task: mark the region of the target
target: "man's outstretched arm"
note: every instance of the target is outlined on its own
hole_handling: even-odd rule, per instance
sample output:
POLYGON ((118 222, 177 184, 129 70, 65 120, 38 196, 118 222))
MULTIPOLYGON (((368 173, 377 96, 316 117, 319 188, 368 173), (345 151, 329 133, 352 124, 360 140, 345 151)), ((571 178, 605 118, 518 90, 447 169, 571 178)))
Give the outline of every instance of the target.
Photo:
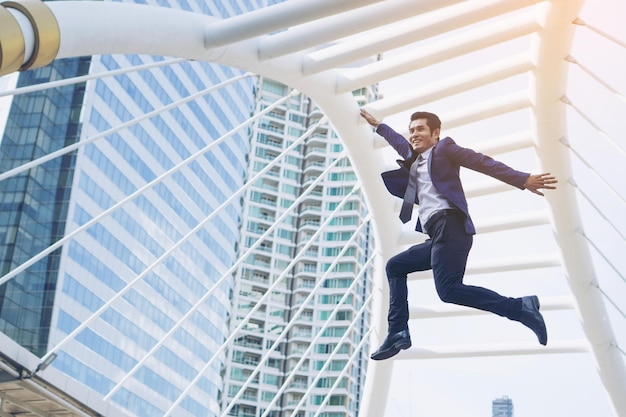
POLYGON ((557 183, 556 178, 549 173, 535 174, 530 174, 515 170, 507 165, 488 156, 468 148, 459 147, 451 138, 445 138, 442 142, 449 158, 450 158, 460 165, 493 177, 499 180, 522 189, 526 189, 538 195, 544 195, 539 189, 556 189, 556 186, 552 185, 557 183))

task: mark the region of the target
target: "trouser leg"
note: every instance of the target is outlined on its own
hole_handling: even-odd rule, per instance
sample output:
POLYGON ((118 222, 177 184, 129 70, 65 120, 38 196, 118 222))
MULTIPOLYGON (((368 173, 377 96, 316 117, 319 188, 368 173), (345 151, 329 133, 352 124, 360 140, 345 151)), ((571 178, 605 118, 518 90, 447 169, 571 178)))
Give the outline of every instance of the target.
POLYGON ((442 301, 455 304, 471 307, 490 312, 516 320, 519 319, 521 308, 521 300, 502 296, 494 291, 481 287, 462 284, 468 255, 472 245, 473 236, 466 233, 464 227, 464 220, 462 215, 444 216, 430 227, 432 242, 431 260, 435 283, 438 294, 442 301))
POLYGON ((408 302, 407 275, 413 272, 427 270, 431 268, 431 241, 429 240, 421 244, 413 246, 405 251, 398 254, 393 257, 387 262, 386 269, 389 287, 388 333, 395 333, 408 329, 408 317, 409 319, 408 302))

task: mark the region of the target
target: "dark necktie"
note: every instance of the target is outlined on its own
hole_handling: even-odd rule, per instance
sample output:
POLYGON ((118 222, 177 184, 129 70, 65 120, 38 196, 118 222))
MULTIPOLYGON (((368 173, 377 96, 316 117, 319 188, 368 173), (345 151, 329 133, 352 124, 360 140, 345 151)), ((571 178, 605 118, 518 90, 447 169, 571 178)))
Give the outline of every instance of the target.
POLYGON ((403 223, 407 223, 411 218, 413 206, 416 199, 418 170, 418 166, 421 155, 415 159, 410 168, 409 173, 408 184, 404 196, 401 210, 399 215, 400 219, 403 223))

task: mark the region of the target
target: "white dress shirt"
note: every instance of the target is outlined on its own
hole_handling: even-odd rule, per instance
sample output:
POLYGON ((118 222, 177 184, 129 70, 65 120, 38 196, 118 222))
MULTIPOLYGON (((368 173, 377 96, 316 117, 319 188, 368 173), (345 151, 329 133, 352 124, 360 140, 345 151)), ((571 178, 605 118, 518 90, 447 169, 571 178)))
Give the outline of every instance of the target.
POLYGON ((419 203, 419 219, 423 228, 432 215, 439 210, 451 208, 452 206, 438 190, 434 186, 428 168, 429 164, 429 160, 432 154, 433 146, 418 156, 418 178, 417 195, 419 203))

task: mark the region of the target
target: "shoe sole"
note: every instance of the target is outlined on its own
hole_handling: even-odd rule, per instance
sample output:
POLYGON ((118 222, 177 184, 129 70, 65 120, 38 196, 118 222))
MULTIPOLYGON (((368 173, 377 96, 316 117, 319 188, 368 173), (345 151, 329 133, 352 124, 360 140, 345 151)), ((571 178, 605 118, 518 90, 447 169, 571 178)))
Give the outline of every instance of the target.
POLYGON ((411 342, 409 340, 409 342, 397 344, 394 344, 394 348, 396 348, 399 350, 403 350, 407 349, 411 346, 411 342))
POLYGON ((394 344, 392 348, 389 350, 375 357, 372 354, 371 359, 374 360, 383 360, 388 359, 396 355, 402 350, 408 349, 411 345, 411 341, 407 343, 403 342, 402 343, 398 343, 394 344))

